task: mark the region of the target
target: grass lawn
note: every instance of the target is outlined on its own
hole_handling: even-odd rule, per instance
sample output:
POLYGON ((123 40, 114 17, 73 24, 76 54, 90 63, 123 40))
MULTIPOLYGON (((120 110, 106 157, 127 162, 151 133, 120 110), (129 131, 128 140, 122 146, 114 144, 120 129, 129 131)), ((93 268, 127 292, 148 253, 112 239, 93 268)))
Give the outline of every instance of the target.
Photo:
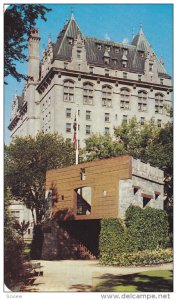
POLYGON ((100 277, 100 283, 95 287, 93 291, 98 292, 172 292, 173 290, 173 271, 171 270, 155 270, 153 271, 149 271, 132 274, 124 275, 118 275, 106 274, 100 277))

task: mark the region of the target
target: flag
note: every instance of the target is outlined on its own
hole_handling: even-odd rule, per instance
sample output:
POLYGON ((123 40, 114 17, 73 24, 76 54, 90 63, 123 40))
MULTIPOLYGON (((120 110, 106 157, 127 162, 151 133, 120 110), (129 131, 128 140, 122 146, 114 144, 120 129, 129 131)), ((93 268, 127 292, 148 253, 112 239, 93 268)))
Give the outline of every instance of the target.
POLYGON ((73 140, 75 149, 77 149, 77 134, 76 130, 77 132, 77 128, 76 115, 74 120, 73 127, 74 131, 73 140))

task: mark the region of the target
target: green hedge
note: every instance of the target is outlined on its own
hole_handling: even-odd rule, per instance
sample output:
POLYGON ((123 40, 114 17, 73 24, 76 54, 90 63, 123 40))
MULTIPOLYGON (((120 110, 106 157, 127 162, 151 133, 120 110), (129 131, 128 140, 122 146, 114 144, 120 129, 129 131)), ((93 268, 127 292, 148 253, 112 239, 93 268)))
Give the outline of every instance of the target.
POLYGON ((134 251, 145 250, 147 249, 152 250, 158 248, 164 248, 169 241, 169 231, 168 216, 164 210, 156 209, 149 207, 143 209, 139 207, 131 205, 127 210, 125 216, 125 221, 129 243, 129 250, 134 251))
POLYGON ((141 265, 150 265, 166 263, 174 261, 173 260, 173 254, 172 249, 168 248, 168 249, 147 250, 129 253, 117 253, 113 258, 112 256, 110 260, 110 256, 106 254, 103 254, 100 259, 100 263, 102 264, 120 266, 128 266, 132 265, 136 266, 141 265))
POLYGON ((152 255, 152 263, 164 262, 171 261, 171 253, 166 259, 166 254, 170 252, 161 250, 167 246, 169 239, 168 230, 169 232, 168 219, 166 213, 162 210, 154 209, 148 207, 144 209, 134 206, 130 206, 126 212, 124 223, 122 220, 113 218, 105 219, 101 220, 101 228, 99 244, 100 252, 100 262, 106 264, 128 265, 131 264, 151 264, 151 253, 152 255), (159 250, 160 258, 157 254, 157 262, 156 259, 156 255, 159 250))

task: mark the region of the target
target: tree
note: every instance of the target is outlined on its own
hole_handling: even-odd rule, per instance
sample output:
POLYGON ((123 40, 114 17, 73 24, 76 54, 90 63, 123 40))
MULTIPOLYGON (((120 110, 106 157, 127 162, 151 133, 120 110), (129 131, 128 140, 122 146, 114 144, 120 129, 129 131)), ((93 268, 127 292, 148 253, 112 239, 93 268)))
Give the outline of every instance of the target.
POLYGON ((74 148, 72 144, 66 141, 60 136, 57 134, 46 134, 40 133, 34 138, 30 136, 24 138, 18 137, 8 146, 5 147, 5 178, 6 184, 11 188, 12 194, 16 199, 22 201, 31 211, 33 216, 34 224, 41 224, 44 217, 46 208, 45 197, 45 181, 46 171, 50 169, 67 166, 74 163, 74 148))
POLYGON ((107 134, 92 134, 90 137, 85 140, 86 146, 84 150, 83 148, 83 157, 87 159, 89 161, 96 160, 104 158, 114 157, 120 155, 125 154, 126 152, 123 144, 118 142, 111 137, 111 135, 107 134))
POLYGON ((10 289, 14 286, 15 282, 17 282, 19 279, 24 270, 23 265, 24 260, 23 253, 23 243, 21 238, 16 234, 14 229, 13 226, 13 219, 10 213, 8 207, 9 209, 10 201, 11 197, 9 189, 5 189, 4 213, 4 279, 6 286, 10 289))
POLYGON ((164 170, 165 178, 165 192, 167 199, 168 204, 170 204, 172 199, 173 193, 173 123, 169 122, 162 128, 158 128, 155 124, 153 120, 146 122, 144 126, 140 125, 136 118, 133 118, 126 123, 124 123, 115 129, 115 135, 123 144, 128 154, 132 155, 135 158, 141 159, 144 163, 149 163, 153 166, 164 170))
POLYGON ((22 238, 23 240, 24 235, 27 231, 28 228, 30 224, 29 221, 27 223, 24 219, 22 222, 18 222, 16 219, 13 224, 13 226, 16 231, 22 238))
POLYGON ((84 156, 88 161, 98 159, 112 157, 120 155, 127 154, 132 156, 137 159, 139 159, 145 163, 149 163, 153 166, 164 170, 165 178, 165 192, 166 198, 165 205, 172 208, 173 190, 173 123, 171 122, 167 123, 163 128, 158 128, 155 123, 153 119, 147 122, 142 126, 136 118, 135 116, 127 122, 123 122, 120 126, 114 128, 114 136, 107 135, 95 134, 91 135, 86 141, 86 146, 84 150, 84 156))
POLYGON ((27 60, 27 57, 24 51, 28 48, 28 40, 30 28, 35 26, 38 18, 40 18, 45 21, 47 20, 45 16, 51 9, 48 8, 42 5, 36 4, 11 4, 6 10, 4 16, 4 77, 11 75, 19 81, 22 79, 27 79, 27 76, 18 72, 16 68, 16 62, 23 62, 27 60))
POLYGON ((155 125, 154 120, 147 122, 142 126, 135 117, 131 118, 127 123, 123 122, 120 126, 114 129, 114 133, 116 137, 124 146, 127 153, 127 154, 131 155, 135 158, 140 159, 144 162, 149 162, 149 158, 147 155, 147 151, 160 131, 160 129, 155 125))

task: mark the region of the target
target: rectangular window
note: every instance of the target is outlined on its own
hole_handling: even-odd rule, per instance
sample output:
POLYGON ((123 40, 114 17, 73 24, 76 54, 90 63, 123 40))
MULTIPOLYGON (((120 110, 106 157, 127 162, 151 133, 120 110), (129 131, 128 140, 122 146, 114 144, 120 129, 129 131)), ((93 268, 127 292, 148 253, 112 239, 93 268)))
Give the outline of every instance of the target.
POLYGON ((72 37, 68 37, 68 42, 71 46, 73 43, 73 38, 72 37))
POLYGON ((107 46, 106 44, 105 49, 106 50, 109 52, 110 50, 110 46, 107 46))
POLYGON ((153 70, 153 64, 150 63, 149 66, 149 72, 152 72, 153 70))
POLYGON ((82 58, 82 54, 81 50, 78 49, 77 52, 77 59, 81 59, 82 58))
POLYGON ((128 54, 128 49, 124 48, 123 48, 123 54, 126 55, 128 54))
POLYGON ((91 120, 91 111, 86 111, 86 120, 91 120))
POLYGON ((90 66, 89 69, 91 74, 93 74, 94 68, 95 67, 90 66))
POLYGON ((123 115, 123 122, 126 123, 127 123, 127 115, 123 115))
POLYGON ((143 117, 141 117, 140 122, 141 125, 144 125, 145 123, 145 118, 143 117))
POLYGON ((110 120, 110 114, 109 113, 105 113, 105 122, 109 122, 110 120))
POLYGON ((66 108, 66 116, 67 118, 71 118, 71 108, 66 108))
MULTIPOLYGON (((110 59, 107 57, 104 58, 104 63, 107 64, 111 63, 110 62, 110 59)), ((105 73, 105 75, 106 75, 106 74, 105 73)))
POLYGON ((163 85, 163 79, 161 77, 160 81, 160 84, 163 85))
POLYGON ((86 125, 86 133, 88 136, 91 132, 91 126, 90 125, 86 125))
POLYGON ((105 69, 105 75, 108 76, 109 76, 109 70, 107 69, 105 69))
POLYGON ((142 79, 142 75, 138 75, 138 81, 141 81, 142 79))
POLYGON ((110 131, 109 127, 105 127, 105 134, 109 134, 110 132, 110 131))
POLYGON ((157 125, 160 129, 162 125, 162 120, 160 119, 158 119, 157 121, 157 125))
POLYGON ((80 179, 82 180, 86 180, 86 175, 85 168, 81 168, 80 171, 80 179))
POLYGON ((68 65, 68 63, 66 62, 64 62, 64 69, 67 69, 68 65))
MULTIPOLYGON (((122 67, 125 68, 127 68, 127 61, 123 61, 122 63, 122 67)), ((127 77, 127 73, 125 73, 126 75, 126 79, 127 77)), ((125 78, 125 77, 124 76, 124 78, 125 78)))
POLYGON ((66 123, 66 131, 67 133, 71 133, 71 123, 66 123))
POLYGON ((127 79, 127 73, 125 72, 123 72, 123 78, 126 79, 127 79))

